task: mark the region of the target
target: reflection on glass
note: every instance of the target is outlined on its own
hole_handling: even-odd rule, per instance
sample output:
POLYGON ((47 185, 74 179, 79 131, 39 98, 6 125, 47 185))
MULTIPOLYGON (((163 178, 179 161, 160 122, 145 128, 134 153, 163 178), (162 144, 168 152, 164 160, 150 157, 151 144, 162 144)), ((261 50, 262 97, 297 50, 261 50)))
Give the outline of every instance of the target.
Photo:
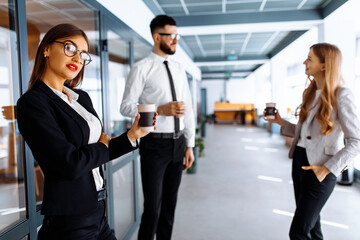
MULTIPOLYGON (((99 30, 98 23, 98 16, 97 12, 81 3, 80 1, 66 0, 61 1, 45 0, 40 1, 32 0, 26 0, 27 20, 28 44, 29 66, 31 75, 33 69, 37 48, 42 38, 49 29, 58 24, 66 22, 69 22, 77 26, 85 31, 89 39, 90 47, 89 52, 93 61, 88 65, 86 67, 84 78, 81 88, 89 94, 93 102, 94 107, 100 118, 102 119, 102 103, 100 69, 100 61, 98 49, 99 30)), ((39 206, 43 198, 43 192, 44 176, 39 166, 35 163, 34 173, 35 175, 35 184, 36 200, 39 206)))
POLYGON ((129 46, 128 42, 124 41, 120 36, 109 30, 107 34, 108 38, 109 60, 109 102, 110 100, 109 110, 111 122, 111 133, 112 137, 120 135, 127 129, 131 128, 131 119, 127 117, 122 116, 119 111, 124 91, 126 79, 130 69, 129 62, 129 46))
MULTIPOLYGON (((355 64, 353 65, 357 66, 360 66, 360 37, 357 37, 356 42, 355 60, 355 64)), ((354 89, 359 90, 360 88, 360 68, 358 67, 356 67, 355 70, 355 74, 354 89)), ((357 93, 356 95, 355 93, 355 99, 357 107, 357 113, 359 117, 360 115, 360 98, 357 93)), ((356 157, 358 158, 354 159, 354 168, 360 171, 360 157, 356 157)))
POLYGON ((97 16, 93 12, 87 17, 90 17, 86 25, 86 28, 78 25, 83 29, 87 35, 90 43, 90 48, 89 52, 91 56, 92 61, 89 65, 85 66, 85 72, 84 77, 81 88, 89 94, 92 101, 94 107, 101 120, 103 121, 102 93, 102 88, 100 62, 100 52, 98 51, 99 47, 98 45, 99 41, 99 35, 98 26, 95 25, 98 21, 97 16))
POLYGON ((139 40, 135 38, 134 41, 134 54, 135 62, 136 62, 144 58, 148 57, 152 50, 152 46, 149 44, 139 40))
POLYGON ((112 178, 113 184, 113 190, 112 188, 114 199, 114 218, 115 234, 118 239, 122 239, 122 238, 135 221, 134 195, 133 186, 133 162, 131 162, 126 165, 113 174, 112 178))
POLYGON ((17 128, 15 104, 19 96, 20 91, 19 86, 16 35, 15 30, 9 27, 14 25, 14 19, 9 19, 8 5, 7 1, 2 1, 0 11, 0 74, 0 108, 1 112, 0 117, 0 231, 18 221, 26 217, 25 200, 24 175, 23 170, 23 160, 19 145, 20 136, 17 128))
MULTIPOLYGON (((142 183, 141 179, 139 179, 138 184, 138 188, 137 192, 138 194, 139 210, 140 214, 142 214, 144 210, 144 201, 143 192, 142 183)), ((140 162, 140 155, 138 155, 137 159, 134 161, 137 161, 137 168, 136 170, 139 177, 141 173, 140 162)))

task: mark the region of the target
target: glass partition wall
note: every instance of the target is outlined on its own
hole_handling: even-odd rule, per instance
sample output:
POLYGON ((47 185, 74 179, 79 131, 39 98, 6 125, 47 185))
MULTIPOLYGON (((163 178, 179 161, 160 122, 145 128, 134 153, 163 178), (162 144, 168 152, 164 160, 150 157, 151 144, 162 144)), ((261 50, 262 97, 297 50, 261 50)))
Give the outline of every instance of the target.
POLYGON ((16 102, 20 95, 20 83, 19 75, 17 38, 15 25, 15 5, 8 1, 0 1, 0 77, 0 106, 1 110, 0 121, 0 231, 3 231, 16 223, 26 219, 25 183, 24 174, 24 159, 21 154, 20 139, 16 118, 16 102))
MULTIPOLYGON (((26 0, 27 27, 28 46, 29 66, 30 76, 33 69, 34 61, 36 54, 37 48, 41 40, 49 29, 58 24, 65 23, 70 23, 84 30, 88 37, 90 45, 89 51, 91 55, 92 61, 86 68, 83 82, 80 88, 84 90, 90 95, 95 109, 101 120, 103 115, 102 108, 102 91, 99 50, 99 12, 85 5, 81 1, 66 0, 60 1, 44 0, 40 1, 26 0)), ((36 198, 38 205, 42 202, 44 177, 40 168, 37 164, 35 158, 35 165, 34 169, 35 179, 35 188, 36 198)))
MULTIPOLYGON (((130 64, 129 60, 130 52, 130 43, 112 30, 107 30, 108 54, 108 68, 109 100, 110 104, 108 105, 109 109, 110 118, 111 136, 114 137, 121 135, 126 130, 131 128, 131 119, 120 114, 120 106, 125 88, 126 78, 130 70, 130 64)), ((134 174, 132 157, 129 162, 122 157, 115 160, 110 164, 112 169, 109 183, 111 200, 112 218, 112 224, 114 228, 116 237, 120 239, 127 233, 135 221, 135 206, 134 183, 133 178, 134 174), (121 164, 125 160, 127 164, 121 164)))
MULTIPOLYGON (((108 81, 105 84, 108 93, 105 97, 107 102, 106 107, 108 113, 110 125, 109 128, 112 138, 118 136, 127 130, 131 128, 132 122, 131 118, 124 116, 120 113, 120 108, 125 88, 126 80, 133 62, 141 60, 150 53, 151 47, 141 42, 138 38, 130 39, 114 26, 109 24, 104 19, 104 24, 109 29, 105 31, 107 55, 108 60, 105 68, 108 81)), ((114 229, 117 239, 128 239, 133 233, 140 219, 140 208, 143 203, 138 200, 142 197, 142 192, 139 188, 140 179, 138 165, 138 154, 131 153, 114 160, 107 165, 107 171, 108 176, 107 187, 109 190, 108 213, 110 226, 114 229)))

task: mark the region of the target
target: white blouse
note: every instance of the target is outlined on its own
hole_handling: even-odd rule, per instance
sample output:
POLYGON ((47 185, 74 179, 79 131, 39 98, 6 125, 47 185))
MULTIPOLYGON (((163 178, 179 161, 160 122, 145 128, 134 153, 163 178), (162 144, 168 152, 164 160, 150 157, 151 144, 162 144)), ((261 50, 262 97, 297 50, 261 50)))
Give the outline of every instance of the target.
MULTIPOLYGON (((77 102, 79 95, 70 89, 64 86, 63 90, 66 94, 63 93, 57 90, 50 87, 51 90, 58 96, 63 100, 72 108, 82 117, 85 119, 89 127, 90 131, 88 143, 90 144, 98 142, 102 132, 102 126, 100 120, 95 116, 91 113, 86 110, 82 105, 77 102)), ((103 186, 103 179, 100 174, 99 169, 99 167, 95 167, 92 171, 97 191, 101 190, 103 186)))
MULTIPOLYGON (((306 128, 307 130, 309 124, 310 124, 309 120, 310 122, 309 118, 307 118, 303 123, 301 127, 301 131, 299 140, 298 141, 297 146, 304 148, 305 148, 306 128)), ((312 109, 309 113, 308 116, 310 115, 310 112, 314 111, 315 104, 319 104, 318 103, 317 101, 321 93, 321 90, 316 90, 316 94, 315 97, 313 101, 312 109)))

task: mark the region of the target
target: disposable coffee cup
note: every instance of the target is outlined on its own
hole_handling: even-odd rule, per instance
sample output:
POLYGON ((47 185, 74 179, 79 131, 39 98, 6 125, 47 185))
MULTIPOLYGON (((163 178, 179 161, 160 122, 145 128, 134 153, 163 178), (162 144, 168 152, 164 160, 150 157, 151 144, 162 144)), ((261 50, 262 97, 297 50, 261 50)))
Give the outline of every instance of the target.
POLYGON ((276 103, 275 103, 269 102, 271 103, 266 103, 265 115, 267 119, 275 119, 275 109, 276 103))
POLYGON ((154 124, 153 126, 155 114, 156 111, 155 104, 139 104, 141 105, 137 105, 140 116, 139 124, 143 131, 149 132, 154 131, 154 124))

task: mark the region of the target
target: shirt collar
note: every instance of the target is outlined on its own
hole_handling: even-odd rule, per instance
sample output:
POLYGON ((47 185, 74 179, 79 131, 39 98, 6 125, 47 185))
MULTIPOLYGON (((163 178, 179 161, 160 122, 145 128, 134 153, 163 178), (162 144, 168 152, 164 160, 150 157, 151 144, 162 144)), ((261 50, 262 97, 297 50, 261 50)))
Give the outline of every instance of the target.
POLYGON ((150 53, 150 58, 156 61, 162 62, 163 63, 165 61, 171 62, 168 60, 170 60, 168 56, 168 58, 165 58, 153 52, 150 53))
POLYGON ((72 90, 65 86, 63 88, 63 92, 57 90, 49 86, 52 91, 61 98, 65 100, 68 100, 68 96, 71 102, 73 100, 78 100, 79 95, 72 90), (67 94, 64 94, 65 93, 67 94))

